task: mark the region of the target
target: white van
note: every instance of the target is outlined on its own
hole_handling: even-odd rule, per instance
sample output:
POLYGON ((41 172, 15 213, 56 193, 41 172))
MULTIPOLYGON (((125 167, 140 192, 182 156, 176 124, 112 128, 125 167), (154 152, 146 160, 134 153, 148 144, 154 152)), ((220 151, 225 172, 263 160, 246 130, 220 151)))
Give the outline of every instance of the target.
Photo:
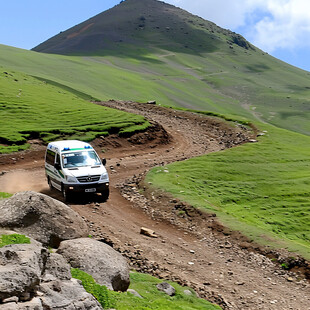
POLYGON ((62 141, 50 142, 47 147, 45 158, 45 172, 48 184, 51 189, 54 188, 62 192, 64 199, 67 200, 74 193, 100 193, 103 200, 107 200, 109 196, 109 177, 105 167, 106 161, 105 159, 101 160, 91 145, 82 141, 74 140, 66 140, 62 141))

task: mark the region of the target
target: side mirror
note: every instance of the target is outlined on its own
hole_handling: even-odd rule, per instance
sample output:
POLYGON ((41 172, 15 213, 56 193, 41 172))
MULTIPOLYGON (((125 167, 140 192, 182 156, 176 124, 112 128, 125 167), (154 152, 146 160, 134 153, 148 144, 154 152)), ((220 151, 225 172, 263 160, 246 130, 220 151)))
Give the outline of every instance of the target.
POLYGON ((106 159, 104 157, 102 160, 102 163, 105 167, 106 163, 106 159))
POLYGON ((55 163, 54 166, 57 170, 61 170, 61 168, 60 163, 55 163))

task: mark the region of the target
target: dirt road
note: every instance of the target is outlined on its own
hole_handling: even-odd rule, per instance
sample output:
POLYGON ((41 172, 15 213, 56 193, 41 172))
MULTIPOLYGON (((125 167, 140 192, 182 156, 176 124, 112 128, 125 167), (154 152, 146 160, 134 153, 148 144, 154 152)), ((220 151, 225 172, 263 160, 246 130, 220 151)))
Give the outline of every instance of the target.
MULTIPOLYGON (((147 184, 142 184, 145 190, 143 196, 139 187, 141 176, 153 166, 162 165, 238 145, 254 138, 253 133, 240 126, 227 125, 217 120, 189 113, 170 110, 151 105, 119 102, 108 102, 101 104, 144 115, 154 125, 149 131, 122 138, 113 135, 105 139, 98 139, 93 143, 99 152, 104 151, 111 180, 111 197, 105 204, 90 198, 84 201, 80 198, 70 204, 87 222, 94 237, 110 244, 125 255, 133 268, 166 279, 170 279, 193 287, 199 295, 219 304, 225 309, 244 309, 305 310, 310 309, 310 285, 300 274, 284 271, 263 254, 263 250, 258 249, 240 234, 221 226, 214 215, 203 214, 182 202, 148 188, 147 184), (140 234, 141 227, 149 228, 156 233, 157 239, 140 234)), ((0 191, 14 192, 24 190, 36 190, 62 200, 57 192, 50 192, 44 178, 43 159, 44 149, 38 141, 32 141, 32 151, 18 154, 0 156, 0 191)))

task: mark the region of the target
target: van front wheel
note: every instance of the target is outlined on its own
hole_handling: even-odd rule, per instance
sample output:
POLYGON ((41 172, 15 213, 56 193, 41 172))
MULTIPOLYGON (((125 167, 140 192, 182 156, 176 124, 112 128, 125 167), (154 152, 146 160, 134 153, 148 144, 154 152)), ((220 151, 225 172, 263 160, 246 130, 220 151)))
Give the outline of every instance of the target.
POLYGON ((101 198, 103 202, 107 201, 109 197, 109 189, 104 190, 106 191, 101 192, 101 198))

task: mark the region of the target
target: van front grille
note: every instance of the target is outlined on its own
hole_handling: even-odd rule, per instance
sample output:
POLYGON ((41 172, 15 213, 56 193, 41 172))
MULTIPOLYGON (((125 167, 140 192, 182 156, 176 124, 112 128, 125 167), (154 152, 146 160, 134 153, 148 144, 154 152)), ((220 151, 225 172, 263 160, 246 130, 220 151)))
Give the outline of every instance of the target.
POLYGON ((92 176, 87 176, 77 177, 78 181, 81 183, 94 182, 98 182, 100 178, 100 175, 94 175, 92 176))

